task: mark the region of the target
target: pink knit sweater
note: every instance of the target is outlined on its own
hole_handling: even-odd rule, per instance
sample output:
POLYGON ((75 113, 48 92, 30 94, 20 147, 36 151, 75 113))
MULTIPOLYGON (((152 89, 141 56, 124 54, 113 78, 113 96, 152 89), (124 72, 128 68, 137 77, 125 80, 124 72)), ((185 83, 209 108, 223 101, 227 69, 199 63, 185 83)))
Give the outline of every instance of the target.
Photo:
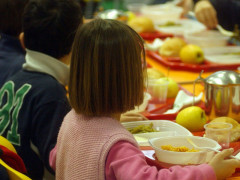
POLYGON ((78 180, 105 180, 105 164, 108 153, 112 146, 117 142, 121 140, 125 140, 130 142, 138 147, 137 143, 133 137, 117 120, 107 117, 93 117, 91 118, 76 114, 74 110, 71 110, 67 115, 64 120, 59 133, 57 143, 56 173, 56 179, 59 180, 65 179, 78 180))

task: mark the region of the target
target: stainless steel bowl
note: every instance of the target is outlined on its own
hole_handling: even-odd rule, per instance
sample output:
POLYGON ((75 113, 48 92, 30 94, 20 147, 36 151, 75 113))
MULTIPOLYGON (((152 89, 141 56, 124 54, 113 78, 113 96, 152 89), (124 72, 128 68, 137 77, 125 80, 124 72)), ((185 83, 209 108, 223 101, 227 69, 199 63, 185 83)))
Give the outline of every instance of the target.
POLYGON ((234 71, 225 70, 223 71, 219 71, 214 73, 205 79, 205 80, 208 84, 223 85, 236 84, 240 84, 240 74, 238 74, 238 73, 234 71))
POLYGON ((211 120, 217 117, 226 116, 230 117, 240 122, 240 74, 237 73, 233 71, 229 71, 225 70, 227 71, 219 71, 215 73, 214 73, 205 79, 201 78, 200 78, 204 83, 205 105, 205 110, 206 114, 209 118, 209 120, 211 120))

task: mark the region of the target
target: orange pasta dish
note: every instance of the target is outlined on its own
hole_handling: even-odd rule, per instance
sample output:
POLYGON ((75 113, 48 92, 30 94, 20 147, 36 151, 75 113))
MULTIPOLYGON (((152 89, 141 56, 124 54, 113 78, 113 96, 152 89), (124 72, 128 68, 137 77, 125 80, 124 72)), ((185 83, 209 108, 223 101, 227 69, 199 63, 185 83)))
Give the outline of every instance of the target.
POLYGON ((189 149, 188 147, 184 146, 175 147, 171 145, 163 145, 160 147, 164 150, 172 151, 179 152, 197 152, 200 150, 193 149, 195 148, 189 149))

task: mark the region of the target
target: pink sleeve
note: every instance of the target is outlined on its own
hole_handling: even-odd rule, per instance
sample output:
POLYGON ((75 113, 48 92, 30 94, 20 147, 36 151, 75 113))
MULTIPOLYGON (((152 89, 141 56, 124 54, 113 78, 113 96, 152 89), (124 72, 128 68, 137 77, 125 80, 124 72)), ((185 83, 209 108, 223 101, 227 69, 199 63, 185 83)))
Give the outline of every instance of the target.
POLYGON ((56 158, 57 150, 56 145, 51 151, 49 157, 49 163, 51 168, 55 171, 56 171, 56 158))
POLYGON ((155 166, 149 166, 146 161, 144 155, 141 150, 136 147, 130 143, 125 141, 120 141, 113 146, 110 150, 106 162, 106 166, 105 170, 106 180, 153 180, 194 180, 216 180, 215 174, 211 166, 204 164, 197 166, 188 166, 182 167, 178 166, 174 166, 168 169, 160 169, 159 172, 155 166))

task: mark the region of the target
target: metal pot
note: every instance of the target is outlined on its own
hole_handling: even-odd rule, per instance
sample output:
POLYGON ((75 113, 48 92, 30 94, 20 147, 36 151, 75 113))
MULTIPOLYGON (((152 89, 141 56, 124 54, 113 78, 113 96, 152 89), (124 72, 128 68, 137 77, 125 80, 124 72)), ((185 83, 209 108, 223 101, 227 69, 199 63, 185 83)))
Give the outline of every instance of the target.
POLYGON ((223 116, 227 116, 232 118, 240 122, 240 74, 233 71, 230 71, 226 70, 224 71, 219 71, 214 73, 205 79, 202 78, 200 73, 199 79, 204 82, 204 87, 205 101, 204 99, 205 106, 205 110, 206 114, 209 118, 209 120, 211 120, 217 117, 223 116))

